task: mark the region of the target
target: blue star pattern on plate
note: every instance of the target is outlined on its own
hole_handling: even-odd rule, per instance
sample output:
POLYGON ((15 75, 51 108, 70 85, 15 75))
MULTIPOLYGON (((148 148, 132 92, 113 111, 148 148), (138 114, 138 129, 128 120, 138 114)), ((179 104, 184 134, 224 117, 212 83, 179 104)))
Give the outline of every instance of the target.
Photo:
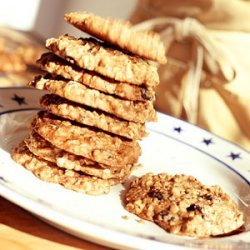
POLYGON ((238 154, 231 152, 229 156, 227 157, 231 157, 232 160, 239 159, 241 159, 240 154, 241 153, 236 153, 238 154))
POLYGON ((174 127, 174 131, 178 132, 179 133, 180 133, 184 130, 180 127, 174 127))
POLYGON ((202 143, 206 144, 208 147, 209 145, 214 143, 212 140, 212 138, 208 139, 203 138, 203 139, 202 143))
POLYGON ((25 102, 25 97, 21 97, 15 94, 13 95, 15 96, 10 99, 18 103, 18 105, 24 105, 22 104, 27 105, 26 100, 25 102))

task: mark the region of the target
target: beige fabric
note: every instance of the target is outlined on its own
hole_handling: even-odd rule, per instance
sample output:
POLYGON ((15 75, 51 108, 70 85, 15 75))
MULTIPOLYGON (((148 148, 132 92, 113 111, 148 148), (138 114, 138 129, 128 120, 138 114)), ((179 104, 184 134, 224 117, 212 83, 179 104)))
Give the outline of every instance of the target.
MULTIPOLYGON (((137 25, 137 29, 150 29, 158 31, 161 35, 166 47, 168 59, 168 64, 159 67, 160 79, 160 84, 157 88, 156 93, 156 108, 161 111, 187 120, 213 132, 218 135, 233 141, 250 150, 250 110, 248 105, 250 104, 250 66, 247 55, 250 55, 250 34, 246 32, 228 31, 217 31, 205 28, 202 24, 195 19, 191 18, 182 19, 170 17, 160 17, 148 20, 137 25)), ((199 2, 201 1, 181 1, 184 2, 199 2)), ((143 7, 140 12, 144 12, 143 7)), ((162 11, 164 8, 158 8, 162 11)))
POLYGON ((133 14, 130 19, 134 23, 136 23, 147 20, 154 17, 160 17, 164 16, 182 18, 188 17, 192 17, 198 20, 202 23, 207 27, 211 29, 230 30, 242 31, 246 31, 250 32, 250 0, 139 0, 136 8, 133 14))

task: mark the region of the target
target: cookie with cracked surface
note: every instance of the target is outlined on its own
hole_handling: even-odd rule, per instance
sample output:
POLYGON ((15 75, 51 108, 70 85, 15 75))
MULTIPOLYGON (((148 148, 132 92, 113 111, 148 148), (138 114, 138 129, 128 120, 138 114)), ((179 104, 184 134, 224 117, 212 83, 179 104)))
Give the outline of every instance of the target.
POLYGON ((156 61, 160 63, 166 63, 165 48, 163 43, 161 42, 159 34, 151 31, 136 31, 130 23, 120 20, 116 20, 109 18, 103 18, 92 13, 86 12, 71 12, 64 15, 66 21, 83 31, 99 39, 107 42, 117 46, 132 53, 148 59, 156 61))
POLYGON ((55 95, 44 95, 40 100, 40 104, 42 108, 55 115, 72 120, 73 120, 86 125, 96 127, 107 132, 121 136, 134 140, 141 139, 147 135, 145 124, 131 122, 116 118, 116 117, 103 112, 90 109, 87 107, 69 101, 65 99, 55 95))
POLYGON ((85 157, 99 163, 111 166, 122 166, 136 163, 141 153, 141 149, 138 143, 135 141, 128 140, 124 138, 110 135, 99 130, 78 124, 71 121, 60 118, 46 112, 39 112, 32 122, 31 127, 41 136, 55 146, 71 153, 85 157))
POLYGON ((119 50, 113 48, 102 42, 100 42, 92 38, 83 38, 77 39, 71 36, 64 35, 57 38, 51 38, 46 41, 46 47, 52 52, 73 64, 75 64, 84 69, 96 72, 102 75, 117 81, 125 82, 138 85, 144 85, 154 87, 159 84, 159 77, 156 66, 141 58, 136 56, 129 55, 119 50))
POLYGON ((149 101, 145 102, 135 102, 114 97, 110 95, 105 94, 97 90, 92 89, 80 83, 74 81, 70 81, 50 76, 43 77, 35 77, 35 79, 29 83, 29 86, 39 89, 47 90, 52 93, 60 96, 74 102, 85 105, 92 108, 101 110, 108 113, 128 121, 132 121, 140 123, 144 123, 147 121, 154 121, 158 118, 155 109, 154 111, 153 103, 149 101))
POLYGON ((164 173, 156 175, 149 173, 132 182, 125 198, 125 208, 129 211, 144 219, 153 221, 168 232, 176 234, 198 237, 205 237, 221 235, 229 233, 239 228, 244 224, 243 215, 238 209, 237 206, 228 195, 223 192, 219 186, 206 186, 193 177, 185 175, 176 175, 172 176, 164 173))
POLYGON ((148 101, 146 100, 155 101, 155 95, 154 88, 150 87, 142 86, 138 86, 130 84, 123 82, 118 82, 114 80, 102 76, 90 71, 84 70, 75 65, 72 64, 51 53, 46 53, 41 56, 41 58, 37 61, 42 69, 52 74, 59 75, 67 79, 79 82, 90 87, 91 88, 96 89, 105 93, 115 95, 121 98, 134 101, 148 101))
POLYGON ((76 171, 80 171, 88 175, 95 176, 104 179, 110 179, 112 178, 117 180, 120 182, 124 182, 130 174, 133 168, 132 165, 123 166, 118 168, 105 165, 99 164, 88 159, 83 157, 72 154, 64 150, 58 148, 54 146, 49 142, 44 139, 38 134, 33 131, 31 133, 24 141, 29 150, 35 155, 47 161, 55 163, 59 167, 76 171))
POLYGON ((110 189, 110 184, 108 180, 101 179, 96 177, 81 174, 75 171, 66 169, 62 169, 58 167, 54 164, 38 157, 31 153, 23 141, 19 146, 14 149, 12 153, 12 158, 18 163, 24 167, 29 170, 36 176, 42 180, 48 182, 59 184, 65 187, 65 188, 84 193, 94 195, 100 195, 109 193, 110 189))

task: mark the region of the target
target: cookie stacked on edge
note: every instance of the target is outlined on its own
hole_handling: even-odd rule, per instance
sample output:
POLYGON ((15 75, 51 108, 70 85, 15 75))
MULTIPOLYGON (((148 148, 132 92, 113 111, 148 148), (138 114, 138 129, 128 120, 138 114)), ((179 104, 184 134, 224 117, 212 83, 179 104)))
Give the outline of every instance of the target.
POLYGON ((155 94, 155 87, 159 84, 159 80, 156 65, 146 59, 153 60, 162 63, 166 62, 164 47, 157 34, 141 31, 136 33, 128 23, 102 18, 85 12, 66 13, 65 18, 69 23, 99 39, 89 38, 76 38, 66 35, 46 40, 46 46, 50 52, 43 54, 38 61, 42 69, 49 73, 43 76, 37 76, 29 85, 35 88, 49 91, 51 94, 44 95, 40 101, 41 107, 45 110, 38 113, 31 123, 32 132, 13 152, 13 159, 31 171, 42 180, 60 184, 67 188, 89 194, 104 194, 109 192, 111 186, 125 181, 128 177, 138 161, 141 151, 138 141, 147 135, 145 125, 146 121, 155 121, 157 117, 153 105, 155 94))

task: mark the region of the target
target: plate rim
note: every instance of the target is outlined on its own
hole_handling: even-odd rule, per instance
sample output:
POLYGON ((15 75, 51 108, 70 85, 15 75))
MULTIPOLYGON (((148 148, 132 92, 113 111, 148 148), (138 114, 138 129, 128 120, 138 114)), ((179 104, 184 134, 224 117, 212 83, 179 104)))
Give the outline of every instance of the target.
MULTIPOLYGON (((140 242, 140 246, 142 244, 141 240, 144 242, 148 241, 148 244, 153 244, 154 248, 156 244, 160 243, 157 249, 161 249, 161 247, 166 247, 167 245, 172 246, 179 247, 187 249, 188 247, 182 244, 180 245, 170 244, 166 242, 162 242, 156 241, 152 239, 148 239, 144 237, 142 238, 122 232, 113 230, 109 228, 103 228, 102 226, 98 225, 85 221, 80 220, 82 224, 83 223, 89 227, 90 225, 95 227, 99 230, 109 231, 109 232, 115 233, 115 235, 121 235, 126 238, 127 237, 133 240, 127 242, 133 242, 136 240, 140 242)), ((181 122, 189 126, 194 126, 196 130, 197 128, 203 132, 209 133, 214 137, 228 144, 228 143, 248 154, 250 153, 248 151, 237 144, 221 137, 194 124, 190 123, 186 121, 169 115, 158 112, 160 116, 167 117, 181 122)), ((236 170, 232 168, 226 163, 216 158, 212 155, 196 147, 194 148, 205 154, 218 160, 223 164, 228 166, 230 170, 236 174, 248 184, 250 183, 250 177, 245 177, 240 173, 236 170)), ((26 109, 15 109, 8 111, 0 113, 0 116, 16 112, 35 111, 41 110, 38 108, 28 108, 26 109)), ((15 203, 15 199, 11 199, 1 192, 0 193, 3 197, 20 206, 24 208, 26 206, 23 204, 15 203)), ((109 239, 108 244, 109 245, 101 243, 102 244, 110 247, 110 243, 115 244, 114 246, 123 247, 127 247, 127 245, 120 245, 118 246, 116 242, 111 243, 109 239)), ((31 202, 28 198, 19 194, 13 189, 12 191, 14 195, 20 196, 22 198, 27 199, 31 202)), ((178 141, 185 144, 190 147, 193 147, 191 144, 185 143, 181 140, 177 140, 178 141)), ((0 191, 2 188, 6 188, 0 180, 0 191)), ((34 90, 27 87, 23 87, 22 90, 34 90)), ((33 210, 26 207, 25 209, 34 214, 33 210)), ((55 212, 53 208, 47 207, 48 210, 52 210, 49 212, 55 212)), ((56 211, 62 216, 70 216, 60 213, 60 211, 56 211)), ((138 247, 138 245, 134 246, 132 243, 131 249, 138 247)), ((20 87, 12 88, 5 88, 6 89, 20 89, 20 87)), ((41 204, 33 201, 40 206, 45 206, 45 204, 41 204)), ((99 244, 101 242, 96 241, 91 241, 99 244)), ((245 243, 250 245, 250 243, 246 242, 245 243)), ((171 138, 176 140, 173 136, 171 138)), ((77 219, 76 217, 72 219, 77 219)), ((87 240, 89 239, 83 238, 87 240)), ((166 135, 169 137, 171 136, 166 135)))

